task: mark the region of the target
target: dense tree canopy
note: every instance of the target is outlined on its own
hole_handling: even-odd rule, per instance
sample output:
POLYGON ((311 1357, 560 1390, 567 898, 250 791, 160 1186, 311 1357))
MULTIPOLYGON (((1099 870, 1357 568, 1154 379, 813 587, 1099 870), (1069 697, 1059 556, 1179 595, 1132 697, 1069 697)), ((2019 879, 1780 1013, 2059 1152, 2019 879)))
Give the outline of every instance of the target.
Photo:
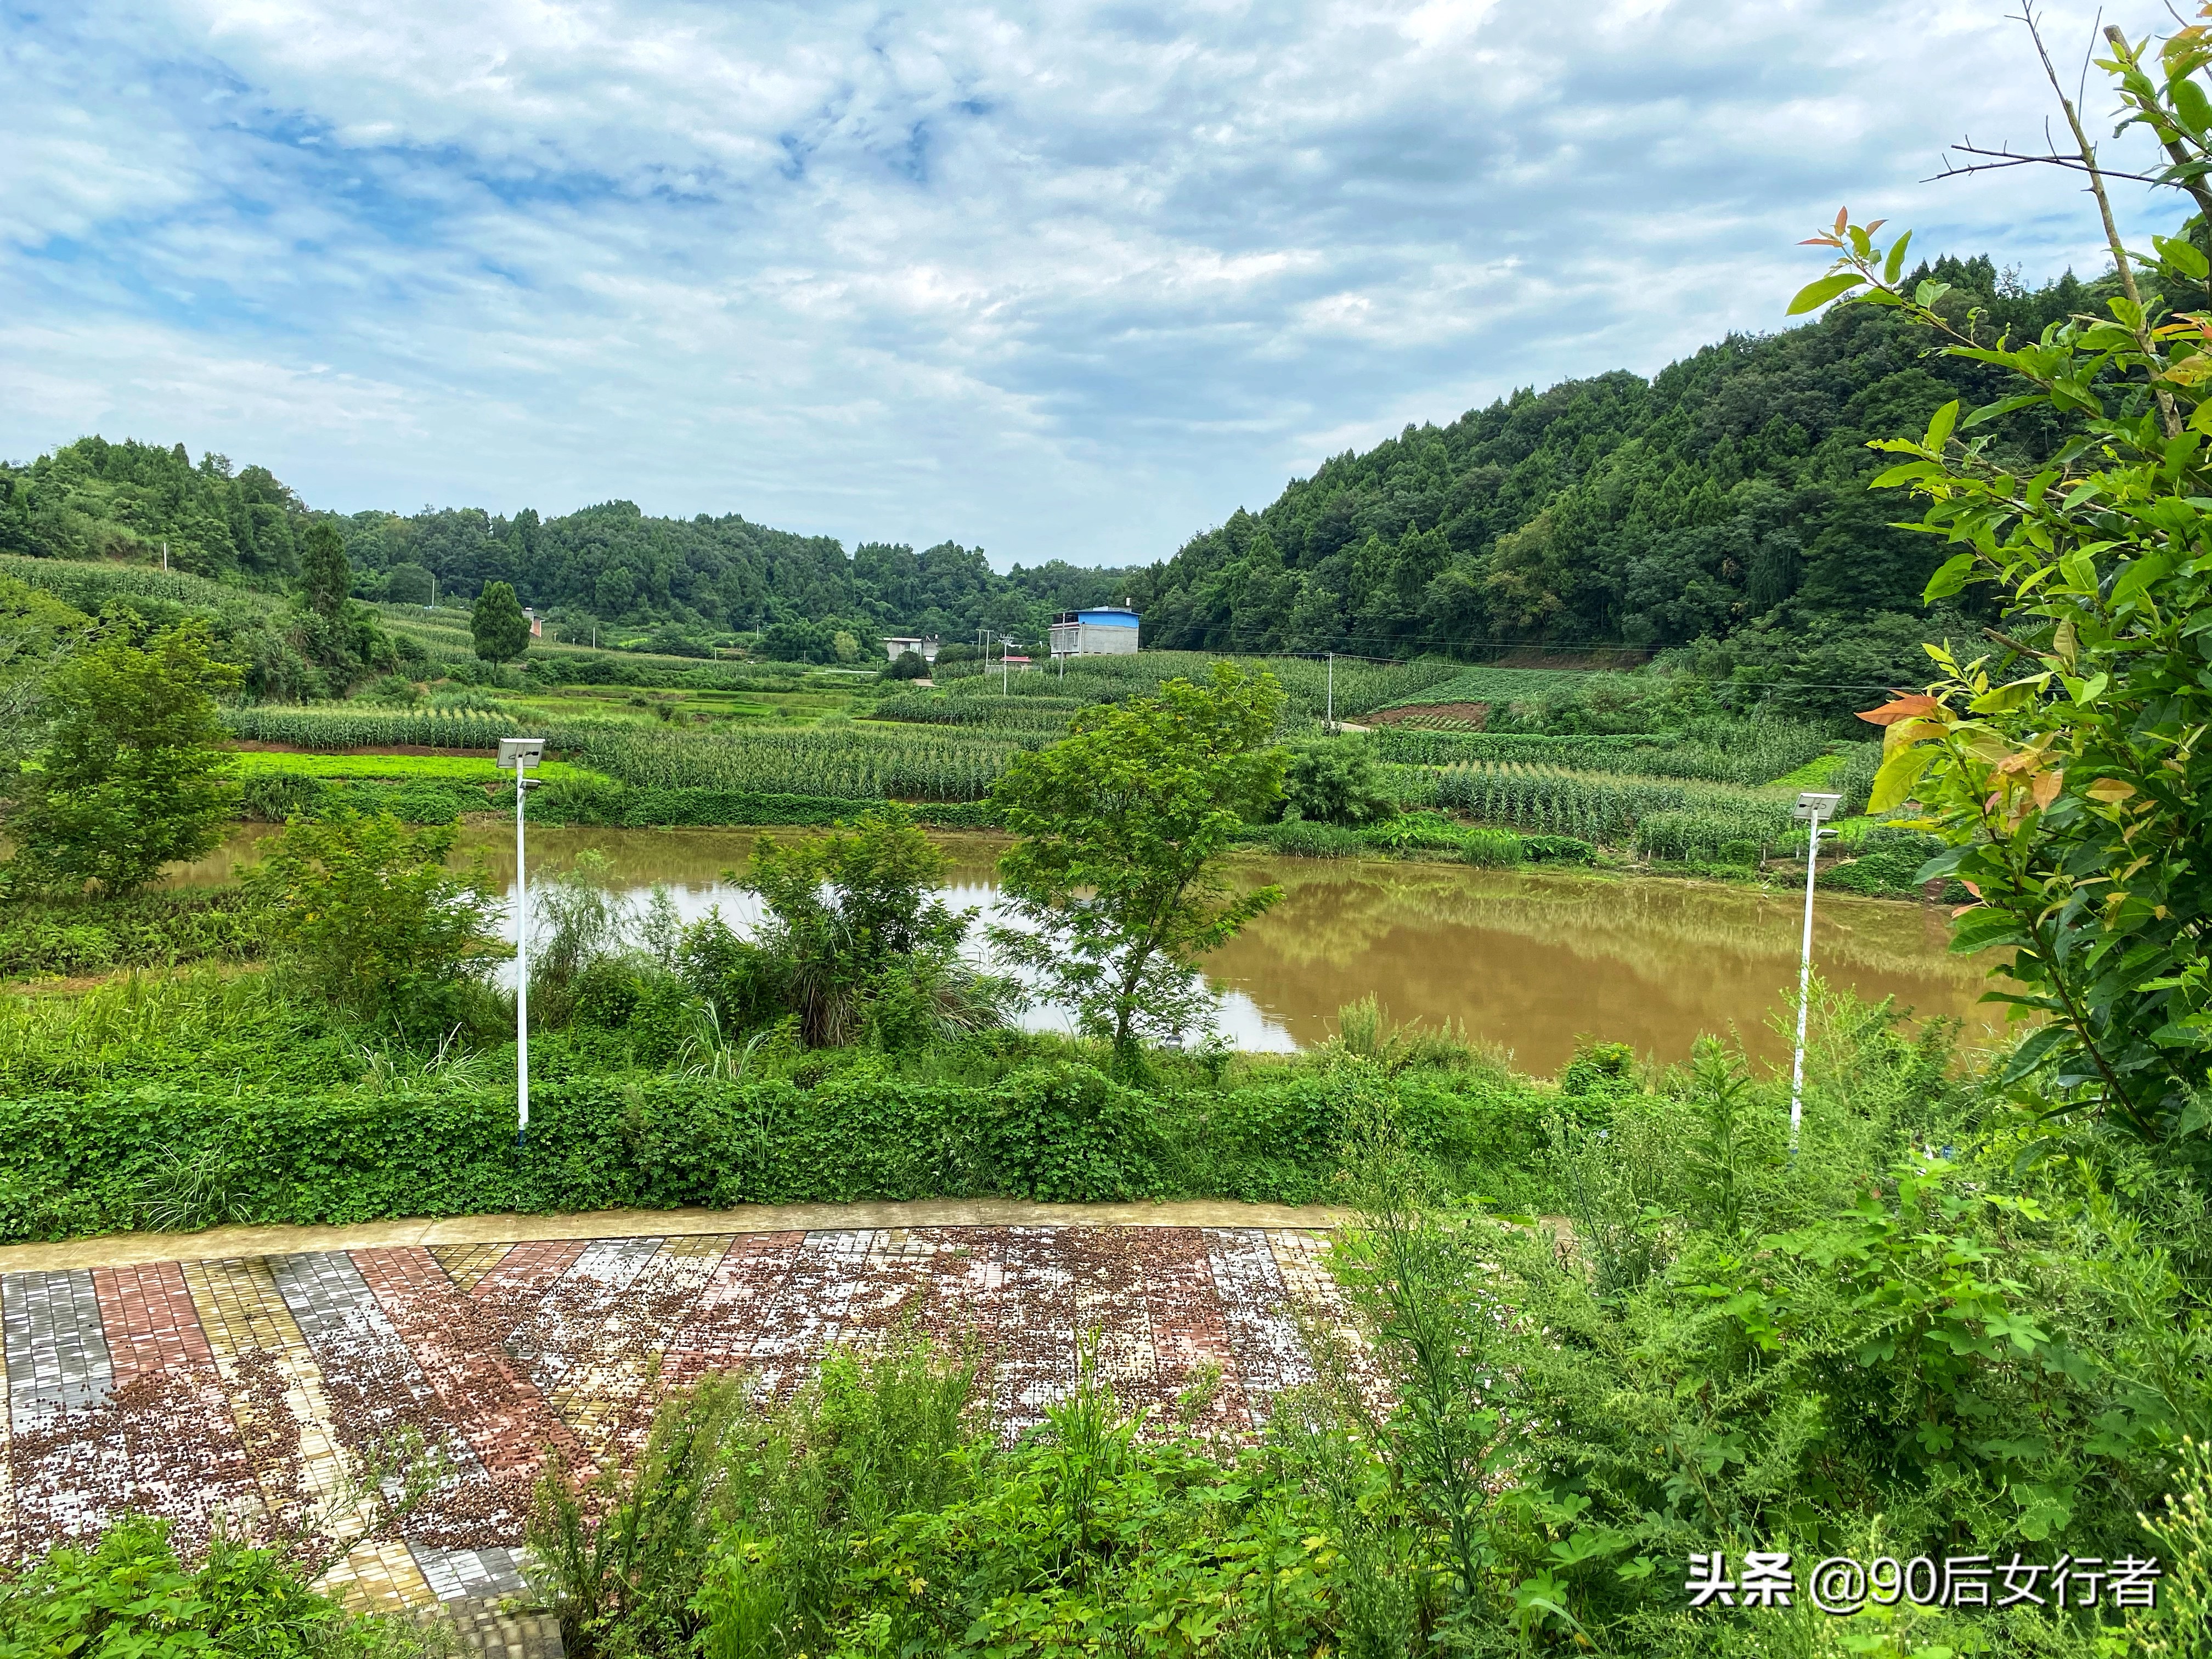
MULTIPOLYGON (((1743 635, 1735 657, 1767 662, 1875 627, 1863 649, 1822 669, 1826 678, 1876 676, 1881 659, 1917 659, 1922 587, 1938 558, 1926 538, 1894 526, 1895 504, 1866 489, 1880 463, 1867 441, 1917 425, 1954 395, 1987 396, 1995 370, 1929 355, 1926 343, 1887 316, 1851 311, 1773 336, 1729 337, 1646 380, 1624 371, 1519 392, 1443 427, 1412 427, 1367 453, 1335 457, 1257 514, 1242 510, 1131 581, 1151 647, 1341 652, 1398 656, 1502 641, 1559 645, 1604 641, 1668 648, 1743 635)), ((2091 289, 2070 276, 2030 292, 1982 259, 1945 259, 1923 272, 1954 284, 1957 307, 1979 302, 2014 329, 2030 331, 2091 302, 2091 289)), ((2017 449, 2046 452, 2060 428, 2047 411, 2015 419, 2003 435, 2017 449)))

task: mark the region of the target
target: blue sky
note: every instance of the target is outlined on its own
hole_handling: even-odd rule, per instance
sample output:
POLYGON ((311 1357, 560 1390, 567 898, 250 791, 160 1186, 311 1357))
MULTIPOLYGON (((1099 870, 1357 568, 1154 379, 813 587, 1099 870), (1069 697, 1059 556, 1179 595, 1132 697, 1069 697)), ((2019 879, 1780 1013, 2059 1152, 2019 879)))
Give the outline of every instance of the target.
MULTIPOLYGON (((1732 330, 1771 330, 1819 258, 1791 245, 1842 204, 1917 227, 1916 248, 1989 252, 2035 278, 2099 263, 2094 210, 2063 178, 2033 169, 1927 185, 1950 140, 2036 141, 2053 106, 2008 5, 1856 0, 1351 4, 698 5, 654 0, 87 0, 46 9, 0 3, 0 454, 19 460, 86 432, 176 442, 268 465, 319 507, 532 507, 548 515, 619 495, 659 514, 726 513, 842 538, 980 543, 997 562, 1149 561, 1337 453, 1529 386, 1624 366, 1645 373, 1732 330)), ((2077 66, 2092 9, 2054 6, 2051 36, 2077 66)))

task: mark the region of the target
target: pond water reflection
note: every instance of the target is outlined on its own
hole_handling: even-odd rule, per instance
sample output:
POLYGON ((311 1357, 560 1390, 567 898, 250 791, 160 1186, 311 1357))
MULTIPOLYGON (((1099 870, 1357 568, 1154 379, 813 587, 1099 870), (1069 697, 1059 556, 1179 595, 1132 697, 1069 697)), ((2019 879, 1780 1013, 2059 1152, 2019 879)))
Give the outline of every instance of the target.
MULTIPOLYGON (((1206 964, 1222 1000, 1218 1028, 1241 1048, 1286 1049, 1324 1038, 1340 1006, 1372 993, 1398 1020, 1462 1020, 1471 1036, 1510 1048, 1522 1069, 1547 1074, 1565 1062, 1581 1036, 1624 1042, 1664 1060, 1681 1060, 1699 1032, 1737 1030, 1754 1054, 1786 1059, 1789 1042, 1768 1022, 1794 994, 1801 909, 1796 895, 1669 879, 1630 879, 1565 872, 1488 871, 1448 864, 1293 860, 1239 854, 1234 865, 1240 881, 1280 884, 1284 899, 1206 964)), ((1984 986, 1981 965, 1947 955, 1948 920, 1936 908, 1820 895, 1816 913, 1815 967, 1831 983, 1868 999, 1893 998, 1921 1016, 1963 1018, 1970 1042, 1995 1033, 1998 1011, 1975 1003, 1984 986)), ((607 857, 610 879, 641 903, 655 883, 668 886, 683 915, 693 919, 716 907, 741 930, 757 915, 753 901, 721 878, 744 861, 759 830, 532 830, 532 877, 568 867, 588 848, 607 857)), ((948 898, 991 915, 998 837, 951 834, 940 838, 954 861, 948 898)), ((227 880, 265 829, 246 831, 207 860, 172 872, 172 882, 227 880)), ((465 831, 463 849, 481 851, 495 883, 512 892, 513 836, 489 828, 465 831)), ((1029 1023, 1058 1025, 1054 1011, 1039 1009, 1029 1023)))

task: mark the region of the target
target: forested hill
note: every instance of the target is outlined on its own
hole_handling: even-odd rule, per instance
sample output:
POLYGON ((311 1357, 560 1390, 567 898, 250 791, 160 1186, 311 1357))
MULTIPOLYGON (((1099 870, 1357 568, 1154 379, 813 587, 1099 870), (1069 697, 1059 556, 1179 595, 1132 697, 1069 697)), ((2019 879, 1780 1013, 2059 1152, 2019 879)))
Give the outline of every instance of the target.
MULTIPOLYGON (((1241 511, 1132 580, 1152 647, 1245 650, 1328 650, 1393 657, 1495 641, 1705 647, 1715 665, 1761 663, 1793 679, 1917 680, 1925 673, 1917 639, 1961 617, 1927 617, 1919 593, 1942 555, 1926 536, 1890 526, 1914 513, 1903 497, 1866 488, 1885 460, 1866 441, 1919 428, 1950 398, 1997 396, 1990 370, 1929 354, 1929 341, 1882 310, 1845 307, 1813 325, 1769 336, 1730 337, 1645 380, 1623 371, 1516 394, 1443 427, 1413 427, 1364 453, 1337 456, 1257 514, 1241 511)), ((2069 276, 2036 291, 2023 290, 1983 259, 1945 259, 1917 274, 1954 284, 1946 309, 1978 305, 2016 334, 2097 302, 2092 289, 2069 276)), ((2001 440, 2027 453, 2047 452, 2056 432, 2021 422, 2001 440)))
MULTIPOLYGON (((947 542, 917 552, 908 544, 865 542, 849 555, 837 540, 771 529, 735 515, 683 520, 648 517, 628 501, 611 501, 549 520, 527 508, 508 518, 471 508, 359 514, 341 519, 358 598, 428 600, 434 575, 440 596, 466 599, 493 579, 513 583, 521 599, 580 634, 586 626, 711 635, 781 622, 795 635, 842 623, 969 637, 979 625, 1030 636, 1050 611, 1121 597, 1121 575, 1054 562, 999 575, 980 550, 947 542)), ((0 465, 0 550, 47 557, 158 559, 164 544, 173 568, 250 586, 282 588, 296 574, 296 533, 313 509, 266 470, 210 453, 193 464, 184 448, 85 437, 25 466, 0 465)))
MULTIPOLYGON (((575 636, 587 625, 652 634, 674 649, 769 623, 771 650, 819 657, 839 626, 970 636, 980 624, 1034 641, 1049 611, 1131 596, 1144 612, 1146 645, 1176 648, 1482 655, 1498 645, 1686 647, 1700 667, 1840 691, 1918 679, 1923 638, 1960 629, 1967 617, 1924 612, 1918 595, 1939 555, 1926 537, 1892 526, 1910 503, 1865 486, 1883 459, 1866 441, 1919 427, 1944 400, 2000 395, 1993 371, 1939 356, 1888 312, 1847 307, 1802 328, 1725 340, 1645 380, 1622 371, 1529 392, 1330 461, 1255 514, 1241 510, 1149 569, 1110 573, 1053 563, 997 575, 977 548, 864 543, 854 550, 730 516, 665 520, 617 501, 551 519, 457 508, 342 519, 358 595, 404 600, 468 596, 497 578, 575 636)), ((161 542, 185 570, 274 587, 291 579, 297 530, 311 509, 265 469, 156 446, 85 438, 23 467, 0 466, 0 550, 50 556, 153 557, 161 542)), ((1946 307, 2021 333, 2098 303, 2097 288, 2069 276, 2031 292, 1979 259, 1945 259, 1915 274, 1952 284, 1946 307)), ((2049 452, 2061 434, 2019 415, 1996 435, 2026 458, 2049 452)))

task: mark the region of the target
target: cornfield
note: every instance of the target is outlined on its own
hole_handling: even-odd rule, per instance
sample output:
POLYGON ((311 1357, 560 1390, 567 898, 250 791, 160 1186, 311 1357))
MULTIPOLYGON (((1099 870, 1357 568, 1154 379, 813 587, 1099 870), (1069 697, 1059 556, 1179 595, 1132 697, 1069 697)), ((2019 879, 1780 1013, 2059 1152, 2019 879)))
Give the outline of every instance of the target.
POLYGON ((1510 761, 1568 766, 1598 764, 1616 768, 1624 757, 1641 749, 1669 747, 1679 740, 1678 734, 1563 735, 1449 732, 1393 726, 1376 728, 1366 739, 1379 760, 1415 766, 1442 766, 1476 761, 1510 761))
POLYGON ((45 591, 82 611, 94 614, 112 598, 152 597, 203 609, 270 612, 278 608, 280 597, 179 571, 164 571, 155 567, 112 562, 0 556, 0 574, 45 591))
POLYGON ((1072 714, 1092 703, 1077 697, 1021 695, 972 694, 939 696, 925 692, 910 692, 887 698, 877 705, 873 716, 878 720, 1052 733, 1064 732, 1072 714))
POLYGON ((499 740, 532 726, 531 735, 544 735, 556 746, 567 750, 585 739, 596 725, 576 724, 548 731, 515 716, 466 708, 426 708, 411 710, 364 710, 355 706, 315 707, 265 705, 227 711, 225 720, 234 736, 242 740, 276 743, 311 751, 330 752, 356 748, 396 748, 416 745, 468 750, 495 750, 499 740))
MULTIPOLYGON (((1073 659, 1066 665, 1064 682, 1057 671, 1033 671, 1029 678, 1036 689, 1027 695, 1056 694, 1103 702, 1151 694, 1169 679, 1183 678, 1202 684, 1216 661, 1232 661, 1249 672, 1269 671, 1281 684, 1287 698, 1286 713, 1294 719, 1312 719, 1323 714, 1328 700, 1329 668, 1322 659, 1299 657, 1225 657, 1201 652, 1146 651, 1133 655, 1073 659)), ((1340 658, 1334 671, 1335 714, 1347 718, 1408 697, 1463 672, 1463 665, 1443 661, 1377 664, 1340 658)))
POLYGON ((1791 822, 1787 801, 1694 783, 1575 771, 1535 763, 1474 762, 1426 771, 1393 768, 1402 800, 1466 813, 1480 819, 1615 846, 1632 845, 1650 856, 1703 859, 1727 842, 1748 841, 1763 850, 1787 835, 1791 822))
POLYGON ((1815 724, 1779 721, 1707 721, 1684 733, 1613 735, 1532 735, 1486 732, 1461 733, 1385 727, 1369 738, 1380 758, 1401 764, 1443 765, 1477 761, 1518 762, 1579 769, 1598 767, 1610 773, 1757 787, 1784 776, 1826 752, 1832 740, 1826 729, 1815 724))
POLYGON ((633 726, 597 728, 568 752, 568 757, 627 784, 644 787, 700 787, 860 799, 887 799, 939 802, 981 800, 1016 756, 1042 743, 953 728, 925 731, 802 728, 692 736, 633 726))

